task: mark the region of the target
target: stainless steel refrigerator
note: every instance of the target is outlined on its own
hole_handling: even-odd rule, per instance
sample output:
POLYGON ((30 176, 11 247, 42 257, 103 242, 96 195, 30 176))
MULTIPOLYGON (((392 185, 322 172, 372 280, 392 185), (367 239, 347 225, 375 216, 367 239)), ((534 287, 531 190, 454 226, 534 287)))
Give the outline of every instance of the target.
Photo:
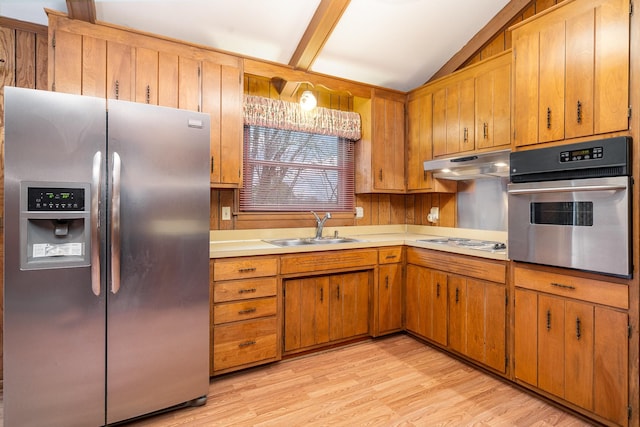
POLYGON ((4 426, 95 426, 110 424, 174 406, 205 403, 208 390, 209 324, 208 274, 209 254, 209 116, 201 113, 128 102, 17 88, 5 87, 4 426))

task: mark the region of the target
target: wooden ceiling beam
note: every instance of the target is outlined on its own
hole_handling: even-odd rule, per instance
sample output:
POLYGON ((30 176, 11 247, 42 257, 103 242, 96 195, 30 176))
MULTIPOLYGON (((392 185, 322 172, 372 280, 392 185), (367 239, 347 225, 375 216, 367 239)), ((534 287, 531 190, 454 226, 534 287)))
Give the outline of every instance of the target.
POLYGON ((349 4, 351 0, 321 0, 321 1, 295 51, 289 63, 294 68, 308 71, 321 50, 349 4))
POLYGON ((512 0, 496 15, 460 50, 431 77, 428 81, 432 81, 450 74, 454 72, 481 49, 498 33, 506 27, 509 23, 526 9, 534 0, 512 0))
MULTIPOLYGON (((351 0, 321 0, 321 1, 295 51, 289 63, 294 69, 308 71, 311 66, 319 54, 351 0)), ((280 86, 279 93, 283 99, 293 99, 297 92, 300 82, 290 81, 285 81, 280 86)))
POLYGON ((88 22, 94 24, 96 23, 96 13, 95 0, 66 0, 69 18, 88 22))

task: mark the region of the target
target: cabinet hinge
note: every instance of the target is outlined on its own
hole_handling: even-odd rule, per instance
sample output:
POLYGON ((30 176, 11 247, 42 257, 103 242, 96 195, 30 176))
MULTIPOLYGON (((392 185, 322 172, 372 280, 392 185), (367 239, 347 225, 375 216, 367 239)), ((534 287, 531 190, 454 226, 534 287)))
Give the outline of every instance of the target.
POLYGON ((629 7, 629 14, 632 15, 633 15, 633 2, 630 2, 629 7))
POLYGON ((629 106, 628 109, 628 119, 631 119, 632 117, 632 106, 629 106))
POLYGON ((633 331, 632 325, 628 324, 627 329, 628 327, 628 338, 631 339, 633 331))
POLYGON ((630 420, 632 417, 632 406, 629 405, 627 408, 628 414, 628 419, 630 420))
POLYGON ((52 38, 52 47, 55 48, 56 46, 56 35, 54 34, 52 38))
POLYGON ((282 289, 283 293, 283 297, 287 296, 286 295, 286 288, 284 284, 283 283, 282 289))
POLYGON ((505 306, 508 306, 508 302, 509 298, 508 300, 508 295, 505 295, 505 306))
POLYGON ((509 356, 505 356, 505 369, 507 369, 508 365, 509 358, 507 357, 509 356))

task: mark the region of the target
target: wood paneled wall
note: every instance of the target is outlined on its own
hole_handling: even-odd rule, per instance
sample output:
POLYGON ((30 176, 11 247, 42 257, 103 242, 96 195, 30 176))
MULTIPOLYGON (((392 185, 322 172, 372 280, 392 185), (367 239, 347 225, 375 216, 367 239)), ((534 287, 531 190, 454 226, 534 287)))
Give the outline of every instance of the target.
MULTIPOLYGON (((2 203, 4 199, 4 86, 10 86, 24 87, 47 90, 47 27, 22 22, 0 17, 0 242, 4 242, 4 203, 2 203)), ((2 327, 3 317, 3 293, 0 291, 0 379, 3 378, 3 372, 2 357, 3 353, 2 346, 3 331, 2 327)), ((3 286, 4 245, 0 244, 0 290, 3 286)))
POLYGON ((564 1, 565 0, 532 0, 530 4, 525 8, 523 12, 512 20, 503 28, 474 56, 464 63, 463 68, 500 53, 512 47, 510 27, 543 11, 564 1))

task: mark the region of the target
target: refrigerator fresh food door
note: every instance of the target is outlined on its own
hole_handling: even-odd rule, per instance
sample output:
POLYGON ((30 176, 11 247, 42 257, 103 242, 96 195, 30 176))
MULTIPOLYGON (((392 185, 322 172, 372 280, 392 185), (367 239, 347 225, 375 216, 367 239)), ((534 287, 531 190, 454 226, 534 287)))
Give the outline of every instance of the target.
POLYGON ((105 99, 101 99, 11 87, 4 87, 5 110, 5 256, 4 307, 4 426, 92 426, 104 424, 105 385, 105 289, 101 287, 99 228, 98 212, 90 209, 99 205, 98 196, 104 193, 104 166, 101 162, 105 151, 106 131, 105 99))
POLYGON ((208 287, 209 243, 209 116, 204 114, 136 103, 108 100, 108 178, 112 187, 109 195, 111 208, 109 216, 110 264, 108 269, 107 422, 112 423, 179 404, 204 396, 208 393, 209 293, 208 287))

